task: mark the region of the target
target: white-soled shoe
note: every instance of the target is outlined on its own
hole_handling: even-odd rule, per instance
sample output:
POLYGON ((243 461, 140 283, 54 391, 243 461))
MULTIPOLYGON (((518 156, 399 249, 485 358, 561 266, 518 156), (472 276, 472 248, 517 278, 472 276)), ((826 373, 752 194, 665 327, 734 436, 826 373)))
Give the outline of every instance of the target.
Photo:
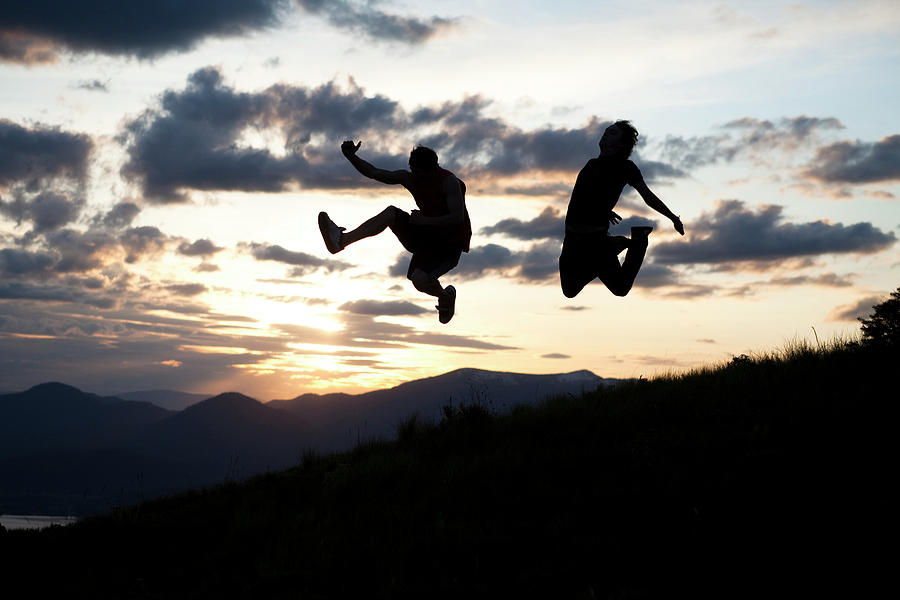
POLYGON ((346 229, 336 225, 329 217, 325 211, 319 213, 318 218, 318 225, 327 249, 330 253, 334 254, 341 251, 343 248, 341 241, 341 233, 346 229))

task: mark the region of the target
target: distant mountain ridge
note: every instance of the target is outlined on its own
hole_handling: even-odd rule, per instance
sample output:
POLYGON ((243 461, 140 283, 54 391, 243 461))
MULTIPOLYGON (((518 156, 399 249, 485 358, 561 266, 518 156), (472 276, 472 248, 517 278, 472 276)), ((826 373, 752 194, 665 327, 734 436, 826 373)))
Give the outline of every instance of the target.
POLYGON ((179 411, 213 396, 212 394, 203 394, 191 393, 174 390, 164 389, 160 390, 148 390, 118 393, 114 396, 123 399, 144 402, 148 402, 169 410, 179 411))
POLYGON ((362 440, 394 437, 399 423, 414 413, 428 420, 440 419, 441 406, 479 403, 496 413, 507 412, 515 403, 533 404, 547 396, 582 393, 618 381, 600 378, 589 371, 544 375, 493 372, 476 369, 461 369, 441 375, 405 383, 392 388, 360 394, 305 394, 293 399, 263 403, 237 392, 222 393, 175 412, 148 402, 87 393, 62 383, 41 384, 23 392, 0 395, 0 514, 86 514, 188 488, 218 483, 296 464, 305 452, 349 449, 362 440))
POLYGON ((444 374, 403 383, 395 387, 358 394, 333 393, 320 395, 308 393, 289 400, 272 400, 268 405, 284 409, 300 416, 317 432, 316 446, 330 450, 350 449, 358 440, 393 436, 399 421, 415 413, 427 420, 438 420, 441 416, 441 408, 446 405, 481 404, 493 412, 504 413, 517 404, 534 404, 550 396, 570 394, 579 395, 605 385, 614 385, 622 380, 602 378, 587 370, 556 374, 529 374, 490 371, 473 368, 462 368, 444 374))

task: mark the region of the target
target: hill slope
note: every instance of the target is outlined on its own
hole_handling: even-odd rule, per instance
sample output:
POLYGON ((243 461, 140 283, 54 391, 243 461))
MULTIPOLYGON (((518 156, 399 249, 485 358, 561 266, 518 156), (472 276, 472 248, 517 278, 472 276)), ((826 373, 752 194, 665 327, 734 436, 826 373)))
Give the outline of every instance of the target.
POLYGON ((551 598, 764 597, 864 596, 886 579, 889 556, 875 542, 887 533, 893 463, 893 393, 898 353, 847 346, 829 350, 793 349, 785 357, 740 358, 723 368, 649 382, 631 382, 576 398, 566 397, 497 418, 476 407, 455 412, 435 427, 406 423, 397 441, 368 444, 348 453, 306 458, 301 467, 201 492, 177 496, 41 532, 7 532, 0 537, 3 564, 37 593, 59 586, 69 595, 166 598, 223 596, 252 598, 541 597, 551 598), (37 577, 50 568, 55 577, 37 577))

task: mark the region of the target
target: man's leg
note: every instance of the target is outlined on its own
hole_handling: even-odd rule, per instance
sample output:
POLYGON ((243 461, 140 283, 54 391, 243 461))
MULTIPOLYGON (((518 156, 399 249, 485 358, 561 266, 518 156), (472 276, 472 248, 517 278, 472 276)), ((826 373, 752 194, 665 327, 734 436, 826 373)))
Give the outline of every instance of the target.
POLYGON ((594 260, 595 244, 586 243, 568 235, 564 239, 563 247, 559 260, 560 281, 563 293, 567 298, 573 298, 589 283, 596 277, 596 270, 594 266, 594 260))
POLYGON ((367 220, 355 229, 351 231, 341 233, 340 240, 342 247, 344 247, 365 238, 374 236, 379 234, 389 227, 395 224, 398 214, 404 212, 393 206, 388 206, 382 212, 367 220))
POLYGON ((599 262, 600 269, 598 276, 614 295, 622 297, 628 294, 641 267, 648 245, 648 235, 652 228, 648 227, 633 227, 632 232, 632 237, 623 262, 621 266, 612 251, 599 262))
POLYGON ((455 311, 456 290, 452 285, 442 286, 438 278, 453 269, 458 263, 461 251, 439 252, 430 252, 426 251, 413 254, 408 273, 408 277, 416 289, 424 293, 438 298, 438 304, 439 320, 443 323, 449 322, 455 311))

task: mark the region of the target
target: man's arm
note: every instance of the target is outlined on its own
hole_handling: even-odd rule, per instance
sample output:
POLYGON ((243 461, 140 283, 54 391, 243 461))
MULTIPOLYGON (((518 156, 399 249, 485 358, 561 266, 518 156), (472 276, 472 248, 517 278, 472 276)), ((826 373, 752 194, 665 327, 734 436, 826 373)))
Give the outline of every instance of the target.
POLYGON ((386 184, 406 184, 409 180, 411 176, 410 172, 405 170, 389 171, 378 168, 357 156, 356 153, 361 145, 361 141, 355 144, 351 141, 344 141, 341 146, 341 151, 351 164, 363 175, 367 177, 386 184))
POLYGON ((670 211, 668 207, 649 189, 645 182, 642 179, 638 182, 632 185, 638 192, 646 204, 656 211, 662 214, 671 220, 676 231, 684 236, 684 228, 680 218, 670 211))
POLYGON ((412 210, 410 222, 414 224, 423 225, 448 225, 462 223, 465 219, 465 205, 459 181, 455 176, 448 176, 445 181, 445 192, 449 214, 436 217, 429 217, 422 214, 417 210, 412 210))

